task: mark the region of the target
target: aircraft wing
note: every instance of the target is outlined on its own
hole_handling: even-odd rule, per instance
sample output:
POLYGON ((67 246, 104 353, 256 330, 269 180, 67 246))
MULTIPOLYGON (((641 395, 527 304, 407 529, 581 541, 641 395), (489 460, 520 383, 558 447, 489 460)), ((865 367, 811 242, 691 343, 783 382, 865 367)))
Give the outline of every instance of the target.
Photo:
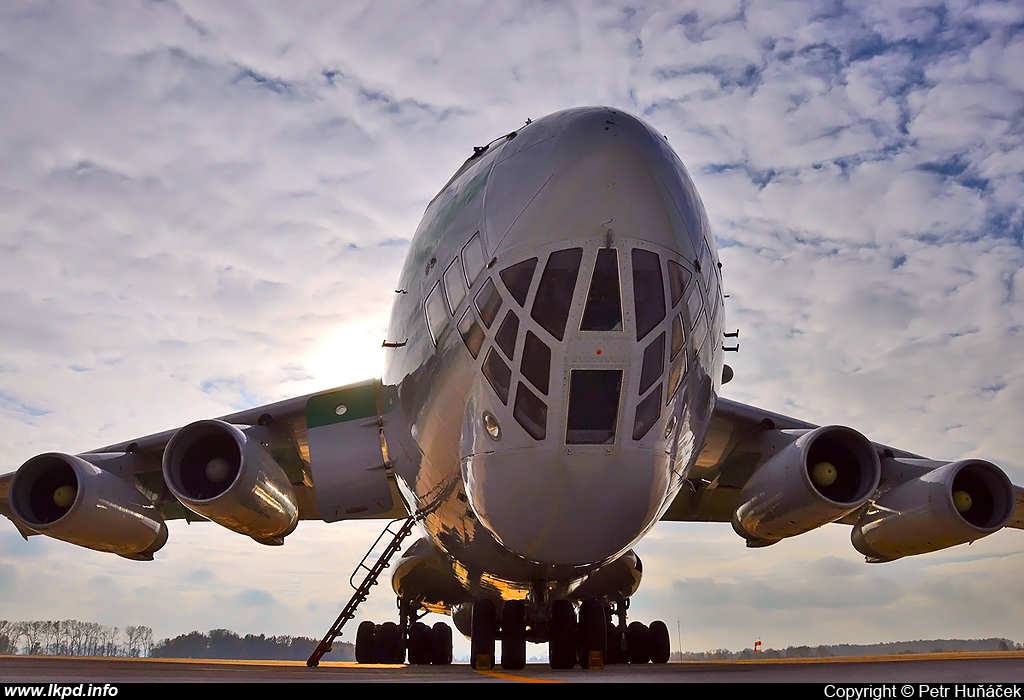
MULTIPOLYGON (((718 399, 705 442, 687 482, 663 516, 662 520, 732 522, 738 533, 747 538, 748 546, 764 546, 831 521, 853 525, 855 529, 887 533, 878 547, 887 551, 879 554, 866 543, 868 561, 884 561, 940 543, 942 547, 979 538, 1003 527, 1024 528, 1024 488, 1012 485, 999 468, 983 460, 937 461, 879 443, 872 443, 850 429, 836 426, 824 427, 722 398, 718 399), (829 449, 849 440, 850 453, 863 456, 861 470, 864 492, 858 496, 823 498, 815 490, 813 470, 821 461, 830 461, 813 451, 829 449), (975 522, 964 529, 955 514, 971 515, 960 491, 974 495, 973 505, 990 510, 985 519, 975 512, 975 522), (916 545, 903 543, 901 538, 922 541, 916 545), (818 437, 817 449, 809 443, 818 437)), ((840 459, 833 459, 841 472, 843 468, 840 459)))
POLYGON ((166 519, 211 520, 267 544, 280 544, 299 519, 401 518, 408 514, 396 486, 381 433, 386 399, 380 381, 371 380, 246 410, 77 454, 47 453, 28 460, 18 471, 0 477, 0 513, 11 520, 22 535, 44 534, 102 551, 110 551, 134 558, 150 558, 166 538, 166 519))

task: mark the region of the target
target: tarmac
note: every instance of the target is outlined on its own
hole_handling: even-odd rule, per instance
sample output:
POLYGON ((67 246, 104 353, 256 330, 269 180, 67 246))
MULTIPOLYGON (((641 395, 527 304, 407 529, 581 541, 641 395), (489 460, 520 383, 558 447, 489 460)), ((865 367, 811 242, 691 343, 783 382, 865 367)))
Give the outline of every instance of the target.
POLYGON ((534 663, 519 671, 477 671, 462 663, 448 666, 360 665, 353 662, 322 662, 318 668, 307 668, 303 662, 182 660, 162 659, 0 656, 0 685, 20 683, 107 683, 308 682, 519 683, 805 683, 818 684, 893 683, 910 684, 1009 683, 1024 684, 1024 652, 994 652, 986 653, 946 653, 817 659, 770 659, 743 661, 672 662, 664 665, 611 665, 602 669, 559 671, 551 669, 546 663, 534 663))

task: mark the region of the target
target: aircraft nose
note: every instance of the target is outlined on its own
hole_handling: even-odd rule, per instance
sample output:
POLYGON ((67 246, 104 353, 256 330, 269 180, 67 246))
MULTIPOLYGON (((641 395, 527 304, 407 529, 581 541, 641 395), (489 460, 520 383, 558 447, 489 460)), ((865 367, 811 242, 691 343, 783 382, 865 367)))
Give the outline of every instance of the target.
POLYGON ((535 249, 562 240, 573 238, 635 236, 639 234, 652 243, 692 249, 690 231, 701 231, 696 192, 684 167, 664 137, 641 120, 605 106, 568 110, 526 127, 504 146, 488 181, 486 212, 488 249, 500 260, 524 249, 535 249))
POLYGON ((535 450, 513 450, 478 456, 467 464, 467 493, 478 519, 505 548, 529 560, 550 565, 584 566, 604 562, 626 550, 646 531, 657 516, 657 507, 664 495, 666 484, 659 482, 651 451, 635 450, 625 457, 613 449, 563 448, 554 453, 540 454, 535 450))

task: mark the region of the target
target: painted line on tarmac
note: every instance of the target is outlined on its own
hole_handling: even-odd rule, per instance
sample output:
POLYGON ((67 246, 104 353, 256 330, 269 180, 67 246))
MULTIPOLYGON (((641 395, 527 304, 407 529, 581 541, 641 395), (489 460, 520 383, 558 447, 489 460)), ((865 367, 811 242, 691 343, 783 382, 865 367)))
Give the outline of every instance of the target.
POLYGON ((476 673, 493 677, 504 680, 529 683, 564 683, 564 681, 552 679, 544 679, 521 676, 489 670, 475 669, 476 673))

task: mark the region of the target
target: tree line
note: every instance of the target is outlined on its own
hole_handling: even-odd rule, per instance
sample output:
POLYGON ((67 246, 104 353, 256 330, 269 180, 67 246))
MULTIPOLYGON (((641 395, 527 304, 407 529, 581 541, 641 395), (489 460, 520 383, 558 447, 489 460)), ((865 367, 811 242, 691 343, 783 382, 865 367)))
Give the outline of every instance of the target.
MULTIPOLYGON (((195 631, 154 642, 152 629, 146 626, 110 627, 91 622, 73 620, 57 621, 14 621, 0 620, 0 655, 40 655, 220 659, 282 660, 306 660, 320 640, 306 637, 251 635, 241 636, 230 630, 216 629, 206 633, 195 631)), ((336 641, 328 660, 354 660, 354 646, 349 643, 336 641)))
POLYGON ((92 622, 83 622, 76 620, 52 621, 16 621, 0 620, 0 654, 56 655, 69 656, 148 656, 153 648, 152 629, 146 626, 110 627, 92 622))

